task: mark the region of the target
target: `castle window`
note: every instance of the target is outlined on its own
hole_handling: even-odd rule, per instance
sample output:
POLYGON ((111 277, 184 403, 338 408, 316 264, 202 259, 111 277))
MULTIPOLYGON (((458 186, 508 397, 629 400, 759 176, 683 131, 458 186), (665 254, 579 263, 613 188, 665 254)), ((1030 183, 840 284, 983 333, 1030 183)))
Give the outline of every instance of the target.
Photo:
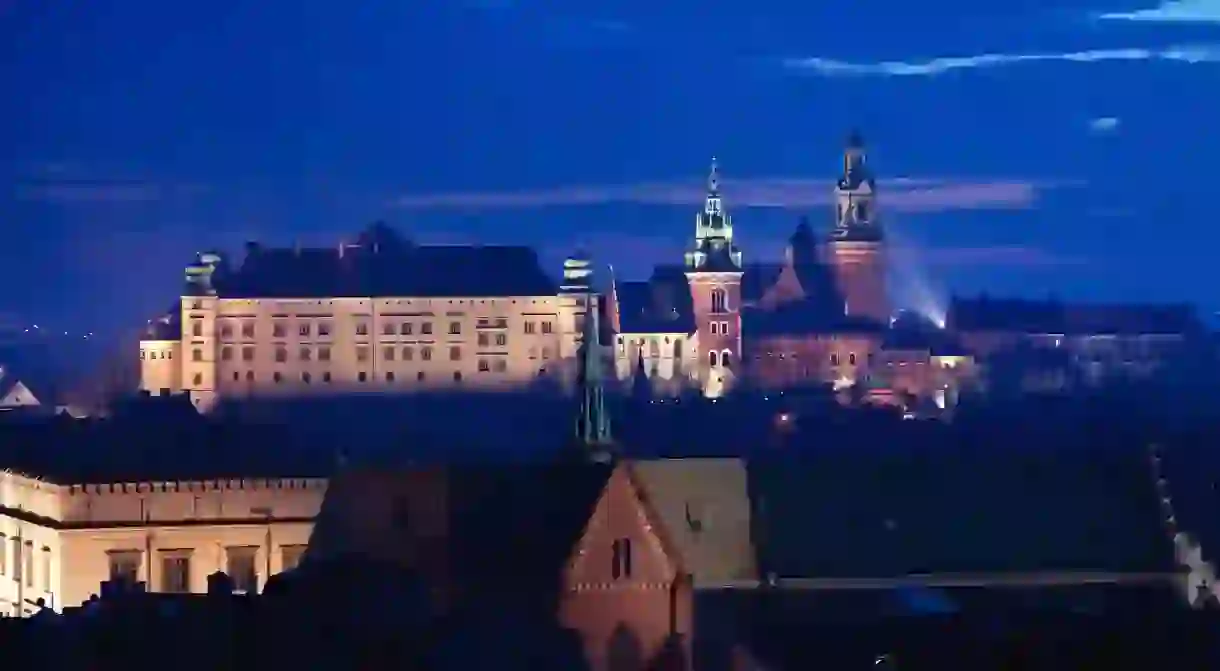
POLYGON ((197 362, 203 361, 203 354, 202 349, 198 348, 194 348, 192 351, 192 361, 197 362))
POLYGON ((251 339, 255 337, 255 326, 254 322, 244 322, 242 325, 242 337, 244 338, 251 339))
POLYGON ((396 329, 394 323, 384 323, 382 331, 383 335, 391 336, 396 334, 396 329))
POLYGON ((133 585, 138 582, 140 569, 142 561, 142 552, 138 550, 116 550, 107 553, 108 563, 108 577, 110 581, 129 585, 133 585))
POLYGON ((723 350, 721 353, 721 365, 726 368, 731 368, 731 354, 729 350, 723 350))
POLYGON ((198 387, 202 385, 203 381, 203 375, 200 373, 195 373, 193 379, 193 386, 198 387))
POLYGON ((855 353, 849 353, 849 356, 848 361, 849 365, 855 365, 857 361, 857 358, 855 353))
POLYGON ((717 314, 722 314, 728 312, 728 307, 727 292, 723 289, 718 287, 712 290, 711 295, 711 312, 717 314))
POLYGON ((460 383, 463 379, 462 374, 460 371, 454 371, 453 374, 453 378, 454 382, 456 382, 460 383))
POLYGON ((287 355, 287 351, 285 347, 276 347, 275 349, 274 358, 276 362, 281 363, 286 362, 288 357, 287 355))
POLYGON ((329 336, 331 332, 331 326, 330 322, 326 321, 322 321, 318 323, 318 336, 329 336))
POLYGON ((300 337, 309 337, 311 334, 311 326, 308 322, 299 324, 298 330, 300 337))
POLYGON ((461 348, 455 346, 449 348, 449 359, 452 361, 457 361, 461 359, 461 348))
POLYGON ((226 572, 231 579, 234 590, 238 592, 251 594, 257 592, 259 581, 258 577, 256 560, 258 548, 252 546, 226 547, 226 572))
POLYGON ((413 360, 413 356, 414 352, 413 348, 408 346, 403 348, 401 357, 403 361, 409 361, 413 360))
POLYGON ((505 372, 507 368, 507 364, 506 360, 502 358, 494 359, 493 367, 495 372, 505 372))
POLYGON ((362 383, 367 381, 367 373, 363 371, 360 371, 357 376, 357 380, 362 383))
POLYGON ((541 323, 541 329, 543 334, 549 334, 553 333, 553 323, 548 320, 541 323))
POLYGON ((490 365, 487 359, 478 359, 478 372, 490 372, 490 365))
POLYGON ((394 372, 390 371, 385 373, 385 379, 387 383, 393 383, 395 380, 395 376, 394 372))
POLYGON ((162 554, 161 561, 161 592, 168 593, 189 593, 191 589, 191 558, 189 552, 181 551, 170 551, 162 554))
POLYGON ((240 374, 238 371, 234 371, 232 377, 233 381, 235 381, 235 382, 240 380, 240 374))
POLYGON ((255 379, 255 375, 253 371, 247 371, 245 375, 245 378, 247 382, 253 382, 255 379))
POLYGON ((281 321, 277 321, 273 323, 273 338, 282 338, 286 337, 286 331, 287 333, 286 325, 281 321))
POLYGON ((322 379, 324 383, 330 383, 332 378, 330 372, 324 372, 323 375, 322 379))
POLYGON ((611 574, 612 578, 616 580, 631 577, 632 569, 632 551, 631 540, 628 538, 620 538, 612 542, 612 559, 611 574))
POLYGON ((833 367, 839 365, 839 356, 835 353, 830 354, 830 362, 833 367))
POLYGON ((311 361, 311 351, 309 347, 301 347, 299 350, 299 359, 302 361, 311 361))
POLYGON ((386 361, 394 361, 396 348, 392 346, 383 347, 383 359, 386 361))
POLYGON ((425 372, 421 371, 417 373, 417 381, 424 381, 426 377, 425 372))
POLYGON ((716 367, 718 364, 718 353, 715 351, 710 351, 709 354, 709 365, 712 367, 716 367))
POLYGON ((656 358, 660 356, 660 342, 654 338, 650 340, 650 348, 649 353, 651 358, 656 358))
POLYGON ((507 318, 496 318, 495 323, 495 328, 507 328, 508 326, 507 318))
POLYGON ((368 324, 363 322, 358 322, 355 327, 356 335, 361 336, 367 336, 369 332, 368 324))
POLYGON ((203 324, 201 320, 197 319, 192 319, 191 329, 193 337, 203 337, 203 324))
POLYGON ((432 335, 432 325, 430 322, 426 322, 421 325, 421 335, 432 335))
POLYGON ((311 381, 311 374, 308 372, 304 372, 302 375, 302 382, 308 385, 311 381))
POLYGON ((479 347, 485 347, 489 345, 490 340, 487 333, 479 333, 477 339, 477 343, 479 347))
POLYGON ((450 322, 449 327, 449 335, 461 335, 461 322, 450 322))
POLYGON ((222 338, 227 339, 232 337, 232 325, 226 322, 221 324, 220 330, 220 334, 222 338))
POLYGON ((232 358, 232 347, 226 346, 221 348, 221 361, 230 361, 232 358))
POLYGON ((400 331, 401 335, 412 335, 413 331, 413 327, 412 323, 405 322, 401 324, 400 331))
POLYGON ((0 533, 0 575, 3 575, 7 573, 7 553, 8 553, 6 545, 7 537, 4 533, 0 533))
POLYGON ((501 333, 495 335, 495 345, 498 347, 502 347, 507 346, 507 334, 501 333))
POLYGON ((356 359, 360 362, 364 362, 368 360, 369 354, 368 347, 364 346, 360 346, 356 348, 356 359))
POLYGON ((430 361, 432 358, 432 347, 426 346, 421 348, 421 359, 425 361, 430 361))
POLYGON ((319 348, 318 353, 318 361, 330 361, 331 357, 331 352, 330 347, 324 346, 319 348))
POLYGON ((524 322, 524 334, 534 334, 536 331, 536 326, 535 322, 531 321, 524 322))
POLYGON ((277 371, 273 373, 272 378, 274 383, 278 384, 282 382, 282 372, 277 371))
POLYGON ((712 335, 717 335, 719 332, 719 323, 714 321, 710 323, 710 330, 712 335))

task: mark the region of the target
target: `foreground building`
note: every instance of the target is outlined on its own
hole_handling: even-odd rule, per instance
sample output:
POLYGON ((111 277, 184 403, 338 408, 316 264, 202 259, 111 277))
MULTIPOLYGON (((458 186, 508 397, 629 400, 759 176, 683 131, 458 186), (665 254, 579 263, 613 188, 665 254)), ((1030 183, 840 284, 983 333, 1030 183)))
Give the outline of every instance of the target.
POLYGON ((203 254, 187 271, 187 290, 171 313, 151 323, 140 350, 142 390, 153 395, 187 393, 198 408, 207 410, 223 399, 380 391, 519 388, 549 376, 561 378, 570 371, 585 313, 598 306, 589 286, 589 261, 575 257, 565 265, 563 286, 556 287, 529 248, 482 246, 416 246, 382 226, 373 226, 352 243, 333 249, 271 249, 251 244, 241 265, 234 267, 218 254, 203 254))

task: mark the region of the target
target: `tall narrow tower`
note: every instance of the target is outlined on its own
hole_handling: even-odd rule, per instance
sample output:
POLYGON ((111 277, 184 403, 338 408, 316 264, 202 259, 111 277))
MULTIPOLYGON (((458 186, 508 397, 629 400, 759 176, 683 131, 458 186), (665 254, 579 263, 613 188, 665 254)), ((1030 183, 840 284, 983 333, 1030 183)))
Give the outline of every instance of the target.
POLYGON ((720 193, 718 166, 713 158, 708 180, 704 210, 696 217, 696 230, 693 248, 685 254, 686 277, 692 294, 701 376, 706 390, 713 389, 717 393, 732 381, 733 371, 739 364, 741 349, 741 304, 742 252, 734 245, 732 221, 724 209, 720 193))
POLYGON ((848 138, 843 156, 843 172, 836 184, 835 211, 835 224, 827 246, 829 261, 834 273, 836 286, 844 302, 844 312, 849 315, 867 317, 884 323, 891 316, 886 283, 886 269, 884 255, 884 234, 877 215, 875 181, 867 161, 864 142, 859 132, 853 132, 848 138))
POLYGON ((584 323, 579 355, 578 392, 580 399, 575 431, 577 441, 587 452, 587 456, 596 461, 607 461, 612 456, 612 440, 609 417, 605 405, 605 395, 603 383, 603 364, 599 339, 598 311, 591 311, 584 323))

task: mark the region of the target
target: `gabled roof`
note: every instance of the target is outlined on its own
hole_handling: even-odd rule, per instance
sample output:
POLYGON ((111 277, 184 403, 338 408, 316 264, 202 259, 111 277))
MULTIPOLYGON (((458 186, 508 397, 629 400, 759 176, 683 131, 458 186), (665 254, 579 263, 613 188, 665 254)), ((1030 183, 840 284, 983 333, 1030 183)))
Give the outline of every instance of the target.
POLYGON ((619 322, 621 333, 693 333, 695 329, 693 304, 687 280, 683 274, 664 271, 659 268, 648 282, 624 282, 616 285, 617 298, 619 306, 619 322))
POLYGON ((746 465, 741 459, 690 458, 679 459, 635 460, 627 463, 645 504, 656 517, 669 544, 680 556, 676 558, 698 586, 702 584, 722 584, 733 581, 757 579, 754 551, 751 541, 749 492, 746 465))

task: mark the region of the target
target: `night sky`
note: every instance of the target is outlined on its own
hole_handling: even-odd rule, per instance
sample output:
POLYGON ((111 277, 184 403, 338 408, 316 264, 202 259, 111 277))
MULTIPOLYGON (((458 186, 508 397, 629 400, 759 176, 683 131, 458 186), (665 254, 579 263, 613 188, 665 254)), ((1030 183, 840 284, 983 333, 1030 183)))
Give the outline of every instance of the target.
POLYGON ((623 278, 643 275, 654 261, 676 261, 692 230, 705 172, 713 154, 723 166, 725 196, 748 261, 776 257, 801 213, 828 226, 826 203, 843 139, 854 126, 863 131, 884 190, 881 204, 894 249, 896 296, 909 305, 935 311, 951 292, 1114 301, 1195 300, 1207 314, 1220 309, 1214 254, 1220 235, 1215 203, 1220 157, 1220 0, 1150 5, 876 0, 872 2, 572 2, 425 0, 352 2, 301 0, 0 0, 0 264, 8 279, 0 295, 0 323, 118 334, 171 305, 194 252, 213 247, 239 255, 243 240, 330 245, 380 218, 420 241, 534 244, 555 272, 564 254, 582 244, 623 278))

